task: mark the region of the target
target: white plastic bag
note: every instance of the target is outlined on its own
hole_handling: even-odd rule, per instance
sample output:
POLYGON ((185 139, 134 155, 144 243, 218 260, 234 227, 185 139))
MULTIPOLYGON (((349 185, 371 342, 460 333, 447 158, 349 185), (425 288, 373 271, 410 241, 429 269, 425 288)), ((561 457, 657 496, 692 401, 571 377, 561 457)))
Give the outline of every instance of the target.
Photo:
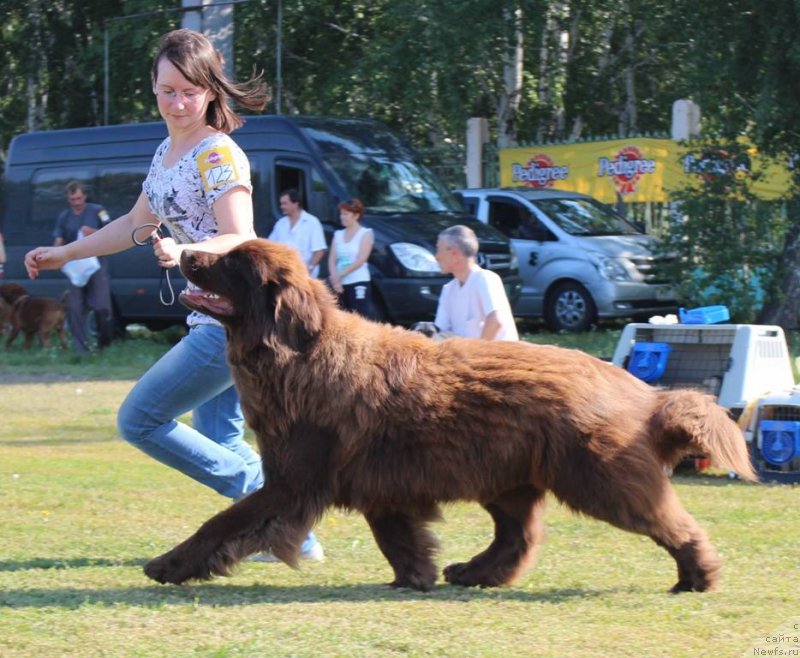
POLYGON ((67 263, 60 269, 65 274, 72 284, 78 287, 84 287, 88 282, 92 275, 100 269, 100 265, 99 261, 95 256, 82 259, 74 260, 67 263))
MULTIPOLYGON (((97 257, 93 256, 68 262, 60 269, 67 277, 72 284, 78 287, 84 287, 88 282, 92 275, 99 270, 101 266, 97 257)), ((82 239, 83 236, 79 229, 78 234, 78 240, 82 239)))

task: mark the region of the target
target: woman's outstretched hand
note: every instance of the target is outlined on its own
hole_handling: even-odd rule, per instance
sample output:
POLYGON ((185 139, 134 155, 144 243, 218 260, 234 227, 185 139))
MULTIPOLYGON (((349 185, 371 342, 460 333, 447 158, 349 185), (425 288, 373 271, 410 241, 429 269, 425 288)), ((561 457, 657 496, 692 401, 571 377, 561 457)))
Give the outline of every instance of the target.
POLYGON ((64 254, 63 247, 54 247, 38 247, 30 251, 25 255, 24 264, 27 272, 30 279, 36 279, 41 270, 47 270, 60 269, 68 260, 64 254))

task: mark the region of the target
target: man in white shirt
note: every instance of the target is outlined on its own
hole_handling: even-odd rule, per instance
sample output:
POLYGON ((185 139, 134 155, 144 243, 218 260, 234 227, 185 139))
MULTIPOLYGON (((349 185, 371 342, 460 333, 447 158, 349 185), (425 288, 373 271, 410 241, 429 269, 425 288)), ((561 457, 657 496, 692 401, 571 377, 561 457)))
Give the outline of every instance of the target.
POLYGON ((317 217, 305 211, 302 207, 299 192, 293 188, 280 193, 280 208, 284 215, 277 221, 270 234, 268 239, 294 247, 299 253, 312 276, 316 277, 318 273, 318 265, 325 253, 327 246, 321 224, 317 217))
POLYGON ((451 273, 455 278, 445 285, 440 296, 435 322, 436 327, 443 332, 450 332, 459 336, 492 340, 519 340, 518 333, 501 278, 495 273, 478 266, 476 260, 479 244, 474 232, 466 226, 458 225, 444 230, 438 236, 436 258, 443 273, 451 273))

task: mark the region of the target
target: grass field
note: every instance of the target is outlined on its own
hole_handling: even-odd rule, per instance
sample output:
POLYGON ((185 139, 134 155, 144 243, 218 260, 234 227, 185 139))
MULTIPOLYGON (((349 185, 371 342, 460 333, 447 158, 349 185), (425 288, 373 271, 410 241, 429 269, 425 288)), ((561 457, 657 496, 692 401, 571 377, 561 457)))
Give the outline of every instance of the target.
MULTIPOLYGON (((789 655, 800 655, 790 642, 768 642, 798 634, 800 603, 798 591, 800 487, 748 485, 719 476, 682 475, 674 480, 683 503, 707 530, 725 562, 720 590, 709 594, 667 595, 675 579, 674 562, 651 541, 572 514, 552 500, 547 517, 548 537, 535 568, 516 586, 494 590, 460 590, 441 583, 427 595, 385 587, 392 574, 361 517, 332 511, 316 530, 326 549, 327 561, 294 571, 280 564, 244 563, 233 577, 190 586, 157 586, 142 574, 143 563, 184 538, 209 516, 227 505, 222 498, 150 459, 116 438, 115 415, 119 403, 136 378, 176 336, 160 335, 115 344, 106 354, 79 361, 41 351, 0 353, 0 637, 0 657, 116 656, 455 656, 753 656, 755 647, 781 648, 789 655)), ((476 504, 445 507, 445 521, 434 528, 442 541, 439 566, 469 557, 489 543, 490 519, 476 504)), ((599 333, 582 338, 589 352, 609 356, 616 338, 599 333)), ((531 338, 544 342, 581 339, 536 335, 531 338)))

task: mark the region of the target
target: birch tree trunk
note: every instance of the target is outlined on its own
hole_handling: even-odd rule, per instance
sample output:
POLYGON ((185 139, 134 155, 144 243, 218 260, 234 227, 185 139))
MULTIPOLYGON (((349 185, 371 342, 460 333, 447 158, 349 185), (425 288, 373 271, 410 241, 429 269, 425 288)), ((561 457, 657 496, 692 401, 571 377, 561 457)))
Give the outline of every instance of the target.
MULTIPOLYGON (((637 102, 635 82, 636 44, 635 26, 632 20, 626 29, 623 49, 624 73, 624 87, 625 101, 620 113, 619 130, 620 135, 629 136, 635 134, 638 129, 637 102)), ((625 3, 626 8, 628 3, 625 3)))
POLYGON ((32 52, 28 65, 26 94, 27 98, 27 118, 26 122, 28 131, 40 130, 45 127, 44 122, 47 100, 47 94, 45 81, 47 74, 47 55, 43 39, 42 16, 42 10, 39 2, 35 0, 30 3, 30 17, 33 35, 32 52))
POLYGON ((522 95, 524 58, 523 53, 523 32, 522 27, 523 13, 521 7, 517 6, 513 12, 505 12, 509 21, 513 21, 513 38, 504 60, 503 79, 503 87, 498 100, 497 116, 498 130, 498 147, 503 148, 517 145, 517 125, 516 121, 522 95))

